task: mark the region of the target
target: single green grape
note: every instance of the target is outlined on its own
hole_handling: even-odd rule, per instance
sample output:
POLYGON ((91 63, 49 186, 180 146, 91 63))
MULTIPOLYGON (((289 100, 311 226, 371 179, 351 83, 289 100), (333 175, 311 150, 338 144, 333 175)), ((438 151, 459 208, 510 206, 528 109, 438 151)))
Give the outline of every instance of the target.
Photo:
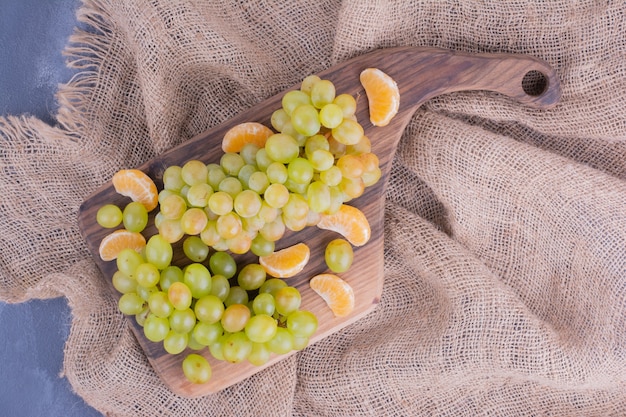
POLYGON ((277 291, 283 288, 289 286, 284 280, 276 278, 271 278, 266 280, 259 289, 259 294, 267 293, 274 296, 277 291))
POLYGON ((275 248, 275 241, 269 241, 260 234, 256 234, 258 235, 252 240, 251 245, 251 250, 255 255, 260 256, 265 256, 270 254, 274 252, 275 248))
POLYGON ((223 334, 214 342, 208 346, 211 356, 218 360, 222 361, 225 360, 222 353, 222 349, 223 347, 224 341, 227 335, 223 334))
POLYGON ((229 212, 229 213, 222 215, 217 219, 216 224, 216 230, 220 237, 224 239, 231 239, 237 236, 242 232, 243 226, 240 216, 234 212, 229 212))
POLYGON ((180 219, 180 223, 182 230, 185 234, 192 235, 199 235, 203 231, 206 226, 208 222, 208 218, 206 213, 203 209, 196 207, 187 210, 180 219))
POLYGON ((233 210, 233 197, 229 194, 223 191, 216 191, 209 199, 208 206, 212 212, 218 215, 225 215, 233 210))
POLYGON ((277 290, 273 295, 275 300, 276 311, 283 316, 287 316, 300 308, 301 301, 301 297, 300 293, 296 287, 287 286, 277 290))
POLYGON ((317 134, 319 131, 321 126, 320 121, 320 116, 317 109, 313 105, 307 104, 303 104, 294 109, 291 115, 291 122, 295 130, 302 135, 307 136, 311 136, 317 134))
POLYGON ((252 190, 244 190, 235 197, 233 206, 236 213, 240 216, 244 218, 255 216, 261 208, 262 200, 258 193, 252 190))
POLYGON ((216 274, 212 276, 211 292, 209 293, 219 298, 223 302, 227 297, 230 291, 230 284, 227 278, 222 275, 216 274))
POLYGON ((266 272, 264 268, 259 264, 255 263, 251 263, 244 266, 240 271, 237 278, 237 282, 240 287, 247 291, 251 291, 260 288, 266 279, 266 272))
POLYGON ((192 263, 185 267, 183 271, 183 281, 187 286, 190 289, 192 297, 197 299, 209 294, 211 289, 211 275, 207 267, 200 263, 192 263))
POLYGON ((298 310, 288 315, 286 320, 287 328, 294 336, 309 338, 315 333, 318 327, 318 321, 316 316, 312 312, 305 310, 298 310))
POLYGON ((160 202, 159 209, 164 219, 168 219, 173 220, 181 218, 185 212, 187 208, 187 204, 184 198, 178 194, 171 194, 163 198, 162 202, 160 202))
POLYGON ((192 295, 191 291, 187 285, 183 282, 173 282, 168 289, 168 299, 175 309, 180 310, 184 310, 190 307, 192 302, 192 295))
MULTIPOLYGON (((269 136, 267 140, 264 148, 267 155, 271 160, 286 164, 290 162, 298 156, 300 148, 297 141, 292 136, 280 133, 269 136)), ((259 155, 260 151, 257 154, 257 162, 259 155)), ((269 164, 265 167, 269 166, 269 164)))
POLYGON ((248 181, 248 188, 258 194, 263 194, 267 188, 270 184, 270 181, 268 177, 267 170, 266 172, 256 171, 249 176, 248 181))
POLYGON ((118 301, 118 307, 121 312, 126 315, 134 315, 139 313, 143 310, 145 302, 137 293, 133 292, 128 292, 130 293, 123 294, 118 301))
POLYGON ((121 209, 117 206, 113 204, 106 204, 99 208, 96 214, 96 220, 98 224, 102 227, 107 228, 114 228, 118 226, 122 223, 123 218, 123 214, 121 209))
POLYGON ((340 143, 344 145, 353 145, 359 142, 364 135, 364 131, 362 126, 358 122, 351 119, 344 119, 338 126, 332 129, 332 135, 335 140, 340 143))
POLYGON ((222 300, 216 296, 208 294, 202 297, 197 300, 194 306, 194 313, 199 321, 207 323, 212 323, 219 322, 221 318, 225 308, 222 300))
POLYGON ((344 239, 338 238, 328 243, 325 250, 325 261, 330 270, 336 273, 342 273, 347 271, 353 263, 354 256, 352 247, 350 243, 344 239))
POLYGON ((154 286, 159 283, 160 277, 160 271, 156 266, 148 262, 146 262, 139 265, 136 270, 135 275, 135 279, 138 284, 145 288, 149 288, 154 286))
POLYGON ((223 329, 220 322, 210 323, 203 322, 199 321, 196 324, 192 332, 192 338, 204 346, 208 346, 217 341, 219 337, 223 335, 223 329))
POLYGON ((162 318, 155 315, 151 313, 145 320, 143 327, 144 334, 149 341, 156 342, 160 342, 164 340, 170 330, 169 321, 167 318, 162 318))
POLYGON ((268 349, 272 352, 280 355, 288 353, 293 349, 294 343, 293 336, 287 329, 282 327, 278 327, 276 333, 273 338, 266 342, 268 349))
POLYGON ((250 188, 250 178, 253 174, 258 173, 264 174, 262 172, 258 171, 256 165, 246 164, 238 171, 237 178, 243 186, 243 189, 250 188))
POLYGON ((228 307, 235 304, 239 304, 246 305, 249 301, 249 297, 248 292, 239 286, 231 286, 228 294, 224 301, 224 306, 228 307))
POLYGON ((302 91, 298 90, 293 90, 284 94, 282 98, 282 107, 287 115, 290 117, 294 109, 303 104, 311 104, 311 100, 310 96, 306 93, 302 91))
POLYGON ((166 336, 163 341, 163 346, 166 352, 170 354, 178 354, 182 352, 188 345, 189 337, 187 333, 180 333, 170 330, 166 336))
POLYGON ((183 252, 187 258, 194 262, 202 262, 208 257, 209 251, 209 246, 203 242, 199 236, 188 236, 183 242, 183 252))
POLYGON ((130 277, 118 270, 114 274, 112 278, 112 283, 115 289, 119 292, 123 294, 131 292, 134 292, 137 285, 136 279, 130 277))
POLYGON ((116 262, 117 269, 124 274, 130 278, 135 278, 135 272, 137 267, 145 261, 142 255, 136 251, 132 249, 123 249, 118 255, 116 262))
POLYGON ((238 331, 237 332, 227 335, 222 346, 222 354, 225 360, 231 363, 239 363, 246 360, 252 349, 252 343, 248 338, 244 332, 238 331))
MULTIPOLYGON (((255 156, 257 167, 259 170, 264 172, 271 163, 274 162, 267 152, 266 147, 264 147, 260 149, 259 150, 255 156)), ((267 147, 267 142, 266 145, 267 147)))
POLYGON ((234 199, 243 189, 243 185, 237 177, 233 176, 228 176, 222 180, 219 185, 218 188, 219 191, 225 192, 230 195, 234 199))
POLYGON ((226 174, 220 165, 216 164, 207 164, 208 169, 207 182, 212 188, 214 191, 218 191, 219 184, 225 177, 226 179, 226 174))
POLYGON ((186 195, 187 201, 191 207, 200 207, 202 208, 208 206, 208 201, 210 197, 214 191, 212 187, 207 183, 203 182, 194 185, 189 188, 186 195))
POLYGON ((282 215, 277 217, 274 221, 264 224, 259 230, 259 234, 266 240, 271 242, 275 242, 282 238, 286 229, 286 227, 282 215))
POLYGON ((288 201, 282 209, 283 213, 283 218, 300 219, 305 218, 309 210, 309 206, 307 200, 301 194, 291 193, 288 201))
POLYGON ((353 96, 344 93, 337 95, 333 101, 333 103, 339 106, 342 110, 344 118, 349 118, 353 116, 356 111, 357 105, 356 101, 353 96))
POLYGON ((236 263, 233 257, 226 252, 218 251, 211 255, 209 259, 209 266, 212 273, 217 275, 221 275, 228 279, 232 278, 235 274, 237 269, 236 263))
POLYGON ((252 342, 252 347, 247 359, 251 364, 257 366, 261 366, 267 363, 271 357, 271 352, 268 347, 266 343, 258 343, 252 342))
POLYGON ((245 327, 245 334, 252 342, 261 343, 267 342, 276 335, 277 327, 277 320, 269 315, 263 314, 258 314, 251 317, 248 321, 245 327))
POLYGON ((189 160, 182 166, 181 171, 181 176, 185 184, 192 186, 200 183, 207 182, 208 171, 208 167, 202 161, 196 160, 189 160))
POLYGON ((158 291, 151 294, 148 299, 148 304, 150 311, 158 317, 167 318, 174 311, 174 307, 170 302, 168 298, 167 293, 163 291, 158 291))
POLYGON ((336 91, 333 83, 329 80, 320 80, 312 85, 310 95, 310 99, 312 103, 316 108, 320 109, 326 105, 332 103, 335 98, 336 91))
POLYGON ((138 284, 135 290, 136 292, 143 300, 147 302, 152 294, 158 291, 158 289, 156 286, 146 287, 142 286, 138 284))
POLYGON ((224 171, 227 175, 236 176, 241 168, 245 165, 245 162, 240 154, 231 152, 226 152, 221 156, 220 160, 220 164, 224 171))
POLYGON ((210 380, 212 373, 211 367, 208 361, 201 355, 192 353, 186 356, 182 363, 183 373, 190 382, 197 384, 204 384, 210 380))
POLYGON ((267 204, 274 208, 281 208, 288 202, 290 194, 288 188, 284 184, 280 183, 272 183, 266 190, 264 194, 264 199, 267 204))
POLYGON ((131 202, 124 207, 123 214, 123 223, 125 229, 134 232, 140 232, 144 230, 147 225, 148 221, 148 213, 145 207, 142 203, 138 202, 131 202))
POLYGON ((274 129, 279 132, 282 132, 283 127, 286 122, 290 121, 290 117, 284 109, 280 108, 272 113, 270 121, 271 124, 274 129))
POLYGON ((321 172, 325 171, 333 167, 335 163, 335 159, 333 154, 326 150, 322 149, 317 149, 312 151, 308 157, 311 164, 316 171, 321 172))
POLYGON ((237 332, 243 330, 251 316, 250 309, 244 304, 231 304, 225 308, 220 321, 225 331, 231 333, 237 332))
POLYGON ((161 270, 159 283, 160 287, 163 291, 167 292, 172 283, 177 282, 183 282, 183 273, 181 268, 175 265, 171 265, 162 270, 161 270))
POLYGON ((320 109, 319 114, 319 118, 321 125, 327 128, 331 129, 337 127, 343 120, 344 116, 342 108, 338 104, 330 103, 325 105, 320 109))
POLYGON ((255 315, 261 314, 265 314, 269 316, 273 315, 275 311, 275 302, 273 296, 268 292, 257 294, 252 303, 252 310, 255 315))
POLYGON ((314 170, 313 166, 310 161, 304 158, 298 157, 290 162, 287 167, 288 174, 288 178, 295 182, 299 184, 308 184, 312 179, 314 174, 314 170))
POLYGON ((191 332, 196 324, 196 318, 194 312, 189 308, 182 310, 175 309, 170 315, 169 318, 169 324, 171 329, 179 333, 187 333, 191 332))
POLYGON ((157 269, 162 270, 169 266, 173 257, 173 249, 171 244, 164 238, 159 233, 149 238, 145 248, 145 254, 147 262, 153 264, 157 269))
POLYGON ((167 167, 163 174, 163 184, 165 190, 180 191, 185 184, 182 177, 182 168, 179 166, 174 165, 167 167))
POLYGON ((334 165, 324 171, 320 172, 320 180, 330 187, 338 186, 343 178, 341 171, 336 165, 334 165))
POLYGON ((277 162, 272 162, 266 169, 265 173, 270 183, 273 184, 278 183, 283 184, 287 180, 288 176, 288 172, 286 167, 283 163, 277 162))
POLYGON ((307 199, 309 206, 311 210, 318 213, 323 213, 330 208, 331 200, 330 188, 324 182, 320 181, 315 181, 310 184, 307 190, 307 199))
POLYGON ((254 143, 247 143, 241 148, 240 154, 246 164, 256 166, 256 154, 260 148, 259 146, 254 143))

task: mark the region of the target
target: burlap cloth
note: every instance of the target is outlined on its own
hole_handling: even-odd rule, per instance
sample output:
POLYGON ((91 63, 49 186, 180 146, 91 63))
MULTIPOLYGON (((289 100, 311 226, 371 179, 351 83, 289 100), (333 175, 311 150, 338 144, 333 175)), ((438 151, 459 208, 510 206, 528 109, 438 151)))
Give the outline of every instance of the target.
POLYGON ((109 416, 421 416, 626 416, 626 26, 626 6, 620 1, 376 1, 300 1, 262 2, 86 0, 77 17, 83 24, 66 48, 69 64, 80 73, 59 91, 58 126, 51 127, 32 117, 0 118, 0 235, 1 299, 10 302, 65 296, 73 311, 71 330, 65 349, 64 374, 80 397, 109 416), (384 292, 380 306, 363 320, 219 394, 191 400, 174 396, 153 372, 87 252, 76 222, 79 203, 121 167, 134 167, 268 97, 333 64, 376 48, 401 45, 432 46, 471 52, 517 52, 540 57, 556 68, 564 90, 561 103, 551 111, 533 110, 494 94, 455 93, 431 100, 417 112, 405 132, 394 161, 386 205, 384 292))

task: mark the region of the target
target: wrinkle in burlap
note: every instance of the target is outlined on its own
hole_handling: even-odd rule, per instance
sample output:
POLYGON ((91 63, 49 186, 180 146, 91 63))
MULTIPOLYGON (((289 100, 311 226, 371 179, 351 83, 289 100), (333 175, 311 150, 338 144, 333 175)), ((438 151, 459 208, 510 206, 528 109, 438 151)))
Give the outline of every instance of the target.
POLYGON ((110 416, 197 416, 204 415, 269 416, 477 416, 626 416, 626 63, 625 6, 620 2, 433 1, 381 2, 343 1, 298 2, 102 1, 86 0, 77 17, 89 30, 77 30, 66 52, 71 66, 80 73, 59 91, 58 127, 51 127, 33 118, 0 118, 0 237, 1 299, 10 302, 66 296, 74 314, 65 352, 64 373, 77 393, 98 410, 110 416), (385 220, 385 280, 381 305, 366 318, 246 380, 215 395, 192 400, 173 395, 155 375, 88 254, 75 223, 80 202, 122 167, 134 167, 322 69, 373 49, 400 45, 431 46, 470 52, 516 52, 543 58, 557 70, 563 89, 561 104, 551 110, 529 109, 494 93, 455 93, 429 100, 415 115, 401 139, 388 187, 385 220))

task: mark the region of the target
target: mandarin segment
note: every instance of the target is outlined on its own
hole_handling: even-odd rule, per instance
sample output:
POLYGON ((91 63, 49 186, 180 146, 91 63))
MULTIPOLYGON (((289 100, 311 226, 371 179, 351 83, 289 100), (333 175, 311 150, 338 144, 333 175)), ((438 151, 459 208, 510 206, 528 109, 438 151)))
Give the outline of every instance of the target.
POLYGON ((275 133, 271 129, 260 123, 256 122, 244 122, 235 126, 226 132, 222 142, 222 150, 227 153, 240 152, 245 145, 251 143, 256 145, 260 148, 264 147, 267 139, 270 136, 275 133))
POLYGON ((120 252, 125 249, 132 249, 139 252, 146 246, 146 239, 141 233, 133 232, 123 229, 118 229, 103 238, 99 246, 99 255, 103 261, 110 261, 116 259, 120 252))
POLYGON ((115 173, 112 178, 113 185, 117 193, 130 198, 134 201, 142 203, 148 212, 152 210, 158 205, 158 193, 156 185, 148 175, 137 169, 124 169, 115 173))
POLYGON ((386 126, 397 113, 399 108, 400 98, 399 90, 395 81, 388 75, 379 69, 375 68, 367 68, 360 73, 360 80, 365 90, 368 99, 371 123, 375 126, 386 126))
POLYGON ((310 257, 310 249, 305 243, 299 243, 294 245, 274 252, 268 255, 259 257, 259 262, 269 275, 278 278, 289 278, 294 276, 301 272, 308 262, 310 257))
POLYGON ((348 315, 354 310, 355 302, 355 297, 353 289, 347 282, 336 275, 327 273, 317 275, 312 278, 309 283, 310 287, 323 299, 336 317, 344 317, 348 315))
POLYGON ((316 226, 321 229, 333 231, 338 233, 345 237, 353 246, 362 246, 368 242, 371 236, 371 228, 365 214, 359 209, 353 206, 342 204, 338 211, 332 214, 322 214, 316 226))

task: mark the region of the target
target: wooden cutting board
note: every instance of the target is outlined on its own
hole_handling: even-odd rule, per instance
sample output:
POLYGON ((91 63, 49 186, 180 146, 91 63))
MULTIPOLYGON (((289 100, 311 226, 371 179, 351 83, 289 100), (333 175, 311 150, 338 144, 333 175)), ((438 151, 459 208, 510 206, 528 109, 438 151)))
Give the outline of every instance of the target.
MULTIPOLYGON (((325 272, 324 249, 327 243, 339 235, 310 226, 297 233, 289 232, 277 244, 277 249, 305 241, 311 250, 311 260, 303 272, 287 281, 302 293, 302 308, 314 312, 319 319, 319 329, 311 339, 312 344, 360 319, 376 308, 381 298, 384 279, 384 214, 385 190, 396 148, 403 131, 416 109, 427 100, 437 95, 464 90, 489 90, 492 97, 502 94, 526 106, 545 109, 557 104, 560 94, 559 83, 554 70, 542 61, 531 57, 507 54, 488 54, 472 55, 431 48, 402 47, 374 51, 334 66, 318 74, 322 78, 331 80, 336 86, 337 94, 346 93, 353 95, 357 101, 357 116, 372 144, 372 150, 379 158, 383 175, 378 184, 367 189, 363 195, 348 203, 361 209, 369 220, 372 232, 371 240, 364 246, 355 249, 354 263, 349 271, 340 275, 355 289, 356 307, 352 314, 344 318, 335 318, 323 300, 309 288, 308 280, 316 274, 325 272), (367 98, 359 80, 360 71, 369 67, 380 68, 397 82, 401 95, 399 112, 389 125, 382 127, 371 126, 367 98)), ((234 364, 213 360, 207 350, 199 351, 210 360, 213 374, 209 382, 198 386, 187 381, 182 372, 181 364, 189 349, 178 355, 167 354, 160 343, 153 343, 146 339, 141 327, 129 316, 132 329, 155 371, 173 392, 186 397, 197 397, 216 392, 240 381, 288 356, 275 356, 262 368, 246 363, 234 364)), ((198 159, 208 163, 218 163, 222 153, 221 140, 227 130, 239 123, 257 121, 271 128, 270 119, 272 112, 281 106, 282 92, 243 112, 237 116, 193 138, 138 167, 149 175, 161 189, 164 170, 171 165, 182 165, 190 159, 198 159)), ((99 258, 98 249, 101 240, 111 230, 101 228, 95 221, 97 209, 108 202, 122 207, 131 200, 116 193, 110 181, 84 201, 79 210, 78 221, 82 235, 111 292, 117 299, 121 296, 113 287, 111 278, 116 269, 115 261, 105 262, 99 258)), ((234 256, 239 265, 256 261, 256 257, 249 255, 234 256)), ((147 238, 157 232, 152 222, 155 210, 151 214, 149 225, 143 233, 147 238)), ((172 263, 181 265, 183 258, 178 256, 172 263)))

